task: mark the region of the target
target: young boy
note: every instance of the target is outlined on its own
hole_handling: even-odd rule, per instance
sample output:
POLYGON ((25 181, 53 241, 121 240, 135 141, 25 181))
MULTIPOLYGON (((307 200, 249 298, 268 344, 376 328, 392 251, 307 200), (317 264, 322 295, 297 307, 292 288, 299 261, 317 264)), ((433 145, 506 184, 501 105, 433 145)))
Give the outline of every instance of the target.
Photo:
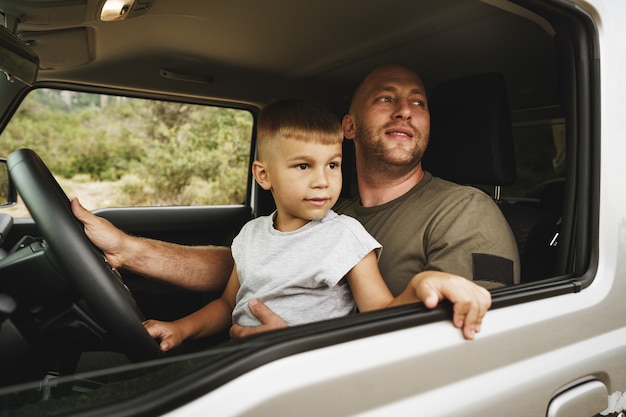
POLYGON ((253 175, 260 186, 272 193, 277 209, 271 216, 261 217, 247 223, 233 241, 232 250, 235 266, 222 296, 194 313, 173 322, 149 320, 144 323, 151 336, 159 339, 162 351, 172 350, 186 339, 203 337, 225 330, 233 323, 249 327, 260 324, 249 310, 248 303, 251 299, 260 299, 290 326, 343 316, 353 311, 355 304, 363 312, 403 303, 420 301, 411 285, 395 300, 383 280, 378 269, 376 252, 382 246, 354 219, 331 210, 338 199, 342 185, 341 163, 343 133, 339 121, 330 111, 314 103, 294 99, 276 101, 262 109, 257 126, 258 160, 253 163, 253 175))

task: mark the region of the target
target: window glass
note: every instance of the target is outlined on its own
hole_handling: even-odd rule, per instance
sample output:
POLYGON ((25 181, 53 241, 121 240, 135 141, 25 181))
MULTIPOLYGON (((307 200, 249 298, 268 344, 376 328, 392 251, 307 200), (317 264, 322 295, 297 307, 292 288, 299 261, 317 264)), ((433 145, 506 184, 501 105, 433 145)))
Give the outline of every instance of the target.
POLYGON ((0 160, 0 205, 4 205, 8 203, 10 199, 9 190, 8 169, 6 165, 4 160, 0 160))
POLYGON ((537 197, 544 185, 565 176, 565 123, 563 119, 513 125, 513 133, 517 170, 517 180, 514 185, 503 187, 502 192, 502 197, 509 197, 532 198, 537 197))
MULTIPOLYGON (((27 96, 3 133, 0 143, 0 156, 6 156, 18 148, 30 148, 39 154, 69 197, 78 196, 89 210, 110 207, 185 205, 218 205, 241 204, 245 201, 253 120, 252 114, 247 110, 49 89, 37 89, 27 96)), ((22 203, 15 207, 0 209, 17 217, 30 217, 22 203)))
MULTIPOLYGON (((118 403, 143 395, 154 401, 154 393, 173 380, 186 378, 197 382, 199 369, 205 369, 204 376, 211 375, 235 360, 244 356, 250 356, 259 347, 252 344, 242 344, 221 347, 193 355, 166 358, 109 369, 100 370, 74 376, 60 376, 52 372, 41 381, 4 388, 0 387, 0 416, 35 416, 40 417, 87 413, 95 407, 113 406, 118 403)), ((104 356, 98 351, 93 358, 111 358, 113 365, 116 355, 104 356)))

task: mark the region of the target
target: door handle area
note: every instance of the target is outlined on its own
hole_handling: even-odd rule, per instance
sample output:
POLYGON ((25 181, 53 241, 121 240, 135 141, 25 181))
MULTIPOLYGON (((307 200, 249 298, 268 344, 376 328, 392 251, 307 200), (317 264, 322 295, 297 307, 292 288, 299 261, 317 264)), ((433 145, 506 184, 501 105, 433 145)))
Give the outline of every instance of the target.
POLYGON ((604 383, 597 380, 587 381, 563 391, 553 398, 548 407, 547 413, 547 417, 591 417, 600 413, 608 407, 608 390, 604 383))

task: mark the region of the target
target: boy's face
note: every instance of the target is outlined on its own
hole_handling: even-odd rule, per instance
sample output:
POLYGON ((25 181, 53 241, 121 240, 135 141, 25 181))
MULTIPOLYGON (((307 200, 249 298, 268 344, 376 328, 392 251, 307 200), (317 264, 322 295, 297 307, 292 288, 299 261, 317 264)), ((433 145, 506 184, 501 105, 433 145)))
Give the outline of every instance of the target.
POLYGON ((255 176, 261 187, 272 192, 278 210, 275 226, 280 231, 290 231, 298 229, 311 220, 322 218, 335 204, 341 191, 342 183, 341 163, 342 159, 342 147, 341 143, 329 145, 318 143, 308 143, 292 139, 283 139, 275 152, 270 158, 260 162, 255 162, 254 170, 255 176))

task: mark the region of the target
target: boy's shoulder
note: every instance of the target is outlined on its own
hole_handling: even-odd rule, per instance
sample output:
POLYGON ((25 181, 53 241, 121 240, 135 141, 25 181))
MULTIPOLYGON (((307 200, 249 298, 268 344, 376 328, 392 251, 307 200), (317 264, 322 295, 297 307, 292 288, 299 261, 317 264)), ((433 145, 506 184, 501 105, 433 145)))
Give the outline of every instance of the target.
POLYGON ((361 230, 365 227, 355 218, 351 216, 344 214, 339 214, 333 210, 330 210, 322 220, 324 222, 333 222, 342 225, 351 230, 361 230))
POLYGON ((272 214, 264 216, 260 216, 256 218, 250 220, 244 224, 239 233, 240 235, 261 228, 265 228, 266 223, 273 224, 273 217, 275 213, 272 214))

